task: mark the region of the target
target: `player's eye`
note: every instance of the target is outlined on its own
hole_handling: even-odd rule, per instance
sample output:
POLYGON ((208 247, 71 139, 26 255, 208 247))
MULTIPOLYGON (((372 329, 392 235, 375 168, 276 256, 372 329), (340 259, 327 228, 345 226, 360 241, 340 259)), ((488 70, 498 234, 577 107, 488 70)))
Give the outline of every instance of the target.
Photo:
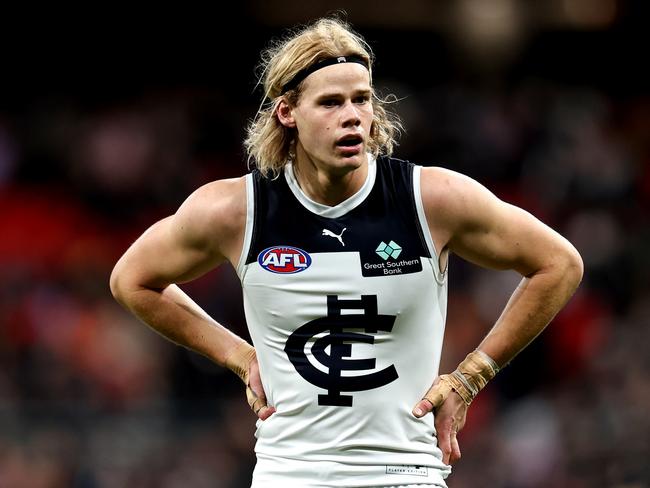
POLYGON ((322 106, 329 107, 333 107, 337 105, 338 103, 338 101, 334 99, 325 99, 320 102, 320 103, 322 106))

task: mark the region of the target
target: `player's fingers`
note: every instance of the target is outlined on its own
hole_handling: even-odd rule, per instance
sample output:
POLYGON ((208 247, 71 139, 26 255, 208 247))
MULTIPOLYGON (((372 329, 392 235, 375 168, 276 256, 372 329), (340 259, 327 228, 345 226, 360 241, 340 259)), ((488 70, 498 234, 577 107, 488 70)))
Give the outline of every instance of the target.
POLYGON ((275 411, 275 407, 268 407, 265 396, 263 393, 259 395, 255 393, 251 387, 247 387, 246 392, 247 398, 249 405, 253 411, 261 420, 265 420, 272 415, 275 411))
POLYGON ((430 401, 425 398, 417 403, 412 412, 415 417, 420 418, 432 411, 434 407, 430 401))
POLYGON ((450 439, 451 437, 450 445, 451 449, 450 458, 450 464, 453 464, 461 458, 461 453, 457 436, 457 427, 452 427, 450 439))
POLYGON ((450 464, 451 446, 451 432, 450 425, 440 426, 439 428, 436 424, 438 446, 441 450, 443 455, 443 463, 448 465, 450 464))
POLYGON ((265 395, 259 371, 259 366, 256 360, 250 363, 248 382, 247 386, 256 394, 257 398, 258 397, 265 399, 265 395))
POLYGON ((252 410, 257 414, 261 408, 266 407, 266 400, 263 394, 261 395, 256 394, 254 390, 249 386, 246 390, 246 394, 248 403, 252 410))
POLYGON ((446 379, 446 375, 442 375, 435 380, 431 388, 424 394, 423 400, 427 400, 432 405, 432 409, 436 409, 441 406, 449 395, 452 390, 450 383, 446 379))
POLYGON ((263 421, 270 417, 276 411, 274 407, 264 406, 259 410, 257 414, 259 419, 263 421))
POLYGON ((438 446, 442 452, 442 462, 449 465, 449 457, 451 454, 451 439, 449 435, 449 429, 439 429, 438 432, 438 446))

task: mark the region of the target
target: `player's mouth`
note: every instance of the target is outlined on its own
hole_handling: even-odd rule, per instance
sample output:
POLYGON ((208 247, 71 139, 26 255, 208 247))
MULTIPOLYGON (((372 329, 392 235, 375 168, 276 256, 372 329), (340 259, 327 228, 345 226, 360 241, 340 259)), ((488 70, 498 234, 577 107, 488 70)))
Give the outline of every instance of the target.
POLYGON ((336 146, 338 150, 342 155, 347 156, 352 156, 360 153, 362 149, 364 143, 363 138, 360 134, 355 133, 346 135, 340 138, 336 142, 336 146))

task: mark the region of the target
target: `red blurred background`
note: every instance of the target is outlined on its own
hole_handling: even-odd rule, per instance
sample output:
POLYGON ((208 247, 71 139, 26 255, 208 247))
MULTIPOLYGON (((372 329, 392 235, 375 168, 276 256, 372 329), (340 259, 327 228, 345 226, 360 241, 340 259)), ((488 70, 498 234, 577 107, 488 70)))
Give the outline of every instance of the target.
MULTIPOLYGON (((617 0, 555 0, 544 2, 493 0, 370 2, 239 1, 227 14, 157 7, 144 15, 115 8, 107 12, 40 12, 5 17, 0 46, 0 288, 0 487, 249 487, 253 464, 254 423, 237 378, 193 353, 171 345, 118 307, 110 295, 107 280, 113 265, 128 245, 154 221, 173 212, 193 189, 213 179, 243 175, 247 170, 242 143, 246 122, 255 115, 261 96, 254 72, 260 50, 287 28, 345 6, 348 20, 367 38, 376 53, 375 84, 380 93, 393 93, 401 99, 395 108, 408 128, 395 155, 425 165, 440 165, 470 175, 506 200, 523 207, 568 237, 582 253, 587 271, 579 292, 536 342, 523 352, 475 402, 460 438, 463 457, 449 480, 449 487, 650 487, 650 359, 646 346, 650 341, 650 94, 643 53, 648 45, 646 3, 617 0)), ((453 258, 450 267, 450 303, 442 370, 449 371, 486 333, 519 280, 515 274, 484 271, 453 258)), ((184 288, 215 318, 247 338, 238 281, 232 269, 223 267, 184 288)))

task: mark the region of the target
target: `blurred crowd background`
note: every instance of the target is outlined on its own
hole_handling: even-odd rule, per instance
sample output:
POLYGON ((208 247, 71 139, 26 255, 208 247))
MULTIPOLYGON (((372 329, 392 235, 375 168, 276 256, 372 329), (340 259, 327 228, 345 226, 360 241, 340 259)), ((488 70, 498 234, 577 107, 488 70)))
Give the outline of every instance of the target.
MULTIPOLYGON (((611 0, 554 0, 535 2, 508 0, 305 2, 247 1, 211 12, 157 8, 136 19, 130 11, 80 12, 81 18, 38 12, 22 24, 3 18, 0 72, 0 488, 248 487, 254 461, 254 422, 238 378, 196 354, 170 344, 122 310, 110 296, 108 278, 113 264, 130 243, 153 222, 173 212, 193 189, 213 179, 243 175, 248 170, 241 140, 262 99, 254 71, 260 50, 287 28, 344 6, 349 20, 371 44, 376 52, 375 85, 381 94, 394 93, 401 100, 393 106, 407 127, 395 156, 425 165, 440 165, 474 177, 504 199, 525 208, 569 238, 582 254, 587 272, 579 292, 536 342, 513 361, 474 403, 460 440, 463 457, 449 480, 449 487, 650 487, 650 100, 648 77, 642 70, 648 46, 646 2, 611 0)), ((519 279, 514 273, 486 271, 452 258, 450 270, 450 306, 441 371, 449 371, 476 346, 496 318, 519 279)), ((183 288, 215 318, 247 338, 238 280, 231 267, 223 267, 183 288)))

